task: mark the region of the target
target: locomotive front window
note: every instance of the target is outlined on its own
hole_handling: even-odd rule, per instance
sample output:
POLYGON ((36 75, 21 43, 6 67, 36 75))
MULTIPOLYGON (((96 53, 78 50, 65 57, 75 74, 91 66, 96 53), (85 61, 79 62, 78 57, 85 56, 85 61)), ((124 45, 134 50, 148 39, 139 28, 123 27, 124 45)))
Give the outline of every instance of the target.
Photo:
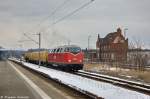
POLYGON ((63 51, 63 47, 62 49, 61 47, 59 52, 61 53, 63 51))
POLYGON ((80 52, 81 52, 81 48, 77 47, 70 47, 65 50, 68 52, 72 52, 70 53, 76 54, 80 52))
POLYGON ((69 52, 69 48, 65 48, 65 52, 69 52))
POLYGON ((59 47, 56 52, 58 53, 60 49, 59 47))
POLYGON ((56 53, 56 49, 55 50, 54 48, 53 53, 56 53))

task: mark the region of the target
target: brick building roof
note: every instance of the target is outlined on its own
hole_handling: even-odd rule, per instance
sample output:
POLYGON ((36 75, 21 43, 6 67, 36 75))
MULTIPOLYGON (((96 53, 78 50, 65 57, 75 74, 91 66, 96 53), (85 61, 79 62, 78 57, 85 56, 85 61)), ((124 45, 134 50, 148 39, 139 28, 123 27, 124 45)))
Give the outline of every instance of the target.
POLYGON ((114 32, 107 34, 104 38, 100 38, 99 34, 98 33, 97 45, 97 47, 99 43, 107 44, 111 43, 115 40, 117 36, 119 36, 123 39, 125 40, 125 39, 122 34, 122 32, 120 28, 118 28, 116 32, 114 32))

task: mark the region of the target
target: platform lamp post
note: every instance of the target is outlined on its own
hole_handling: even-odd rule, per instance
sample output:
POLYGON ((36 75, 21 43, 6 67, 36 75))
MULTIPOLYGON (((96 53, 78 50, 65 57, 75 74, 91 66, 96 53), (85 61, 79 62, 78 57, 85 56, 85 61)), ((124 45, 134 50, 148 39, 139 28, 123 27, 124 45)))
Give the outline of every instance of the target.
POLYGON ((88 53, 88 60, 89 62, 90 55, 89 51, 90 47, 90 41, 91 35, 89 35, 88 38, 88 51, 87 49, 88 53))
POLYGON ((89 35, 88 38, 88 49, 89 51, 89 46, 91 35, 89 35))

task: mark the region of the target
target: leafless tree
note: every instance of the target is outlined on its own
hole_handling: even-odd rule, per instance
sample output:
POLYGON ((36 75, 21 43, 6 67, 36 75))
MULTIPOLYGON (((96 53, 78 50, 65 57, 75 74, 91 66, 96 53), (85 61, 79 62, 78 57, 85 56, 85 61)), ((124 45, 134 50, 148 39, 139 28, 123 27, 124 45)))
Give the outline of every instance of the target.
POLYGON ((128 56, 129 60, 128 58, 129 65, 130 64, 137 66, 138 69, 140 70, 144 70, 144 67, 145 63, 144 65, 145 61, 145 57, 143 56, 142 49, 144 47, 144 43, 139 39, 134 39, 134 42, 130 42, 129 47, 130 53, 129 51, 130 55, 128 56))

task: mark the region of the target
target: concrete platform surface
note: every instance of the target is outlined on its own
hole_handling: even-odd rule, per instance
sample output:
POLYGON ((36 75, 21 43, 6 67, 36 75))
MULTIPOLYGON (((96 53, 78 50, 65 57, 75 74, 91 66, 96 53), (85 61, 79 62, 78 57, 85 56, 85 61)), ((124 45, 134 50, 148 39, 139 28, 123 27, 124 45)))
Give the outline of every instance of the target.
POLYGON ((26 79, 23 79, 21 75, 19 75, 17 71, 6 61, 0 61, 0 99, 41 99, 41 96, 24 80, 26 79))

